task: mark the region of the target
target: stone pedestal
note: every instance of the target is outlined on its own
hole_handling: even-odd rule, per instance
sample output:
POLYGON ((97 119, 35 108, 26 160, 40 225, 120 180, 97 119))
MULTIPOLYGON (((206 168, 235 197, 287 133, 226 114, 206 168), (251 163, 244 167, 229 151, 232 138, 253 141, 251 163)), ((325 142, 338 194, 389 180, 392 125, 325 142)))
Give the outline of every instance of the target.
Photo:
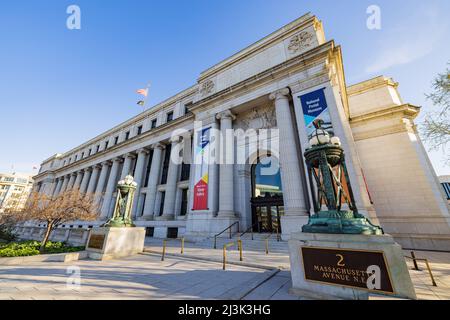
POLYGON ((348 299, 353 300, 368 299, 370 293, 410 299, 417 299, 401 247, 396 243, 390 235, 368 235, 327 234, 295 232, 290 235, 289 246, 292 282, 293 286, 289 293, 296 295, 313 299, 348 299))
POLYGON ((92 229, 88 240, 86 250, 88 253, 89 258, 97 260, 103 260, 119 258, 137 254, 143 252, 145 237, 145 228, 133 227, 126 228, 104 227, 100 227, 92 229))

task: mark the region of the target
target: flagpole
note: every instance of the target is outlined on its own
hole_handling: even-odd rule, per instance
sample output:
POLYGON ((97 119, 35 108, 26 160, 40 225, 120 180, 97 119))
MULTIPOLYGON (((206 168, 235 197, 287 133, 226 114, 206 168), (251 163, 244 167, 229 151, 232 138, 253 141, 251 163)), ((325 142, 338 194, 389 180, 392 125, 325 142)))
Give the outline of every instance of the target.
POLYGON ((147 85, 146 90, 147 88, 147 95, 145 96, 143 102, 144 100, 143 107, 143 112, 145 112, 145 106, 147 101, 150 85, 151 87, 151 85, 150 81, 147 85))

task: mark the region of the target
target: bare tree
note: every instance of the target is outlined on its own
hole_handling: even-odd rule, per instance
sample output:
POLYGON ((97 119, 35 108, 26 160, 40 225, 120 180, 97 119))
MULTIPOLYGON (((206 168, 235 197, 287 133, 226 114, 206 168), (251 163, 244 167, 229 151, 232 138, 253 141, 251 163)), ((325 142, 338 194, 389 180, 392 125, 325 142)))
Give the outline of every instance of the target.
POLYGON ((97 220, 99 209, 93 194, 85 194, 76 189, 71 189, 53 197, 43 193, 33 192, 30 196, 23 210, 14 214, 17 219, 23 221, 36 221, 46 223, 46 231, 44 237, 41 242, 40 252, 43 253, 52 231, 58 226, 66 222, 79 220, 84 221, 88 221, 97 220))
MULTIPOLYGON (((440 109, 429 113, 425 119, 424 122, 422 131, 425 138, 433 149, 443 148, 444 152, 448 152, 447 145, 450 141, 450 70, 448 67, 445 73, 440 74, 433 80, 433 92, 426 97, 431 100, 435 107, 440 109)), ((450 163, 450 154, 447 154, 448 156, 447 162, 450 163)))

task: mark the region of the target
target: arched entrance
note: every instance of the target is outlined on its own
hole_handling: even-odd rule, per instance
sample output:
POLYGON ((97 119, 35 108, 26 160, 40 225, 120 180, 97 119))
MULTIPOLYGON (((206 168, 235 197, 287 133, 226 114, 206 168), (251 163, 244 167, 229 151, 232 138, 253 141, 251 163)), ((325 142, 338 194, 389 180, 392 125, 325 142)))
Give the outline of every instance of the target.
POLYGON ((280 216, 284 214, 284 208, 282 190, 281 179, 278 159, 269 155, 259 157, 257 163, 252 165, 252 197, 251 201, 253 232, 276 232, 277 228, 279 233, 281 232, 280 216))

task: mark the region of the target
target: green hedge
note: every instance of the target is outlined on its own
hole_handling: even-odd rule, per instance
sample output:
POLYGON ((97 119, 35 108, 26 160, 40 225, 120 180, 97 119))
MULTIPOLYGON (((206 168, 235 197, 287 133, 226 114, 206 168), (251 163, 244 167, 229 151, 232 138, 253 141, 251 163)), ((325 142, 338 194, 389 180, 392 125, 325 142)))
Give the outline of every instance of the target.
MULTIPOLYGON (((26 241, 22 242, 13 242, 6 244, 0 244, 0 257, 8 257, 29 256, 36 255, 40 254, 39 250, 41 245, 39 241, 26 241)), ((69 246, 65 243, 61 242, 54 242, 48 241, 45 248, 45 254, 52 254, 61 253, 82 251, 86 247, 73 247, 69 246)))

